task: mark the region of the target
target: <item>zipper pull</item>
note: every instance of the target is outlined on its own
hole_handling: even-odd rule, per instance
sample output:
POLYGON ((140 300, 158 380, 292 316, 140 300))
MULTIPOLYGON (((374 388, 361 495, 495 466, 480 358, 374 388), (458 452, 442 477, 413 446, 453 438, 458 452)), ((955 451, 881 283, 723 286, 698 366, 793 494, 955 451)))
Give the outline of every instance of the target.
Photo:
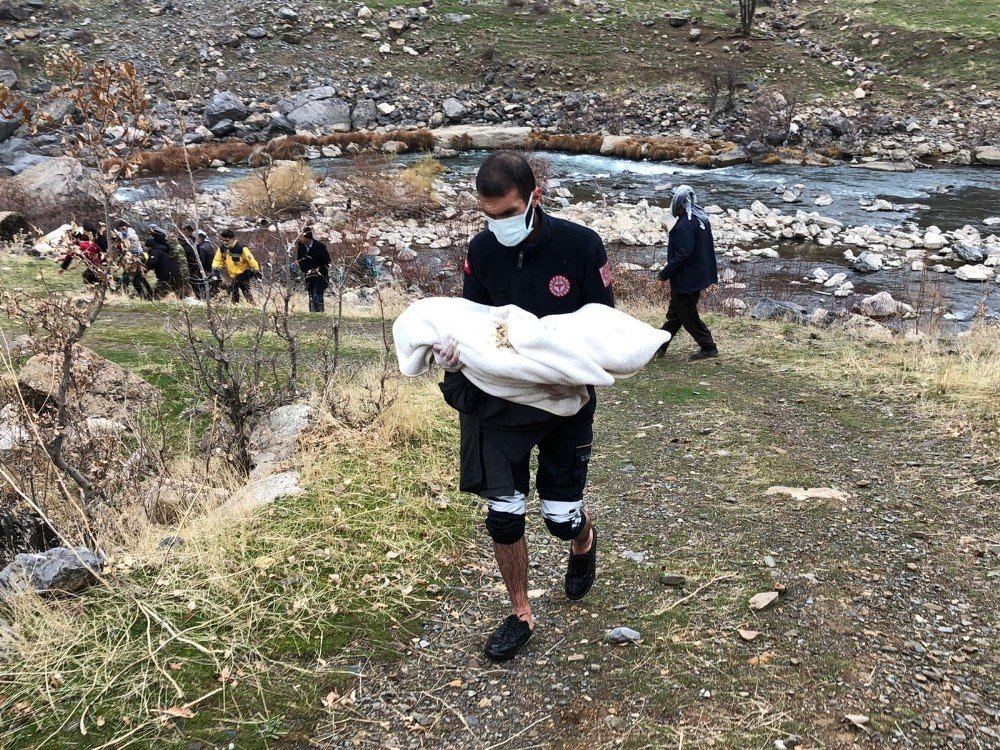
POLYGON ((520 250, 519 252, 518 261, 518 268, 521 269, 523 265, 524 250, 520 250))

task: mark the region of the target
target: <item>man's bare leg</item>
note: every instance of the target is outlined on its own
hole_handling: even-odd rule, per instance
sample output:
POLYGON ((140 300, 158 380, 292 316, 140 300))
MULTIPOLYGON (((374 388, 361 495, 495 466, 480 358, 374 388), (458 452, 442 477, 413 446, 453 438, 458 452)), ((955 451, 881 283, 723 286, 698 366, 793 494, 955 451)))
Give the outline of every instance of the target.
POLYGON ((494 542, 495 557, 510 598, 513 612, 519 619, 528 623, 529 627, 534 630, 534 623, 528 596, 528 560, 525 540, 523 538, 512 544, 501 544, 494 542))
POLYGON ((593 527, 588 514, 584 512, 584 524, 579 534, 572 540, 572 550, 573 554, 584 554, 590 550, 593 541, 592 532, 593 527))

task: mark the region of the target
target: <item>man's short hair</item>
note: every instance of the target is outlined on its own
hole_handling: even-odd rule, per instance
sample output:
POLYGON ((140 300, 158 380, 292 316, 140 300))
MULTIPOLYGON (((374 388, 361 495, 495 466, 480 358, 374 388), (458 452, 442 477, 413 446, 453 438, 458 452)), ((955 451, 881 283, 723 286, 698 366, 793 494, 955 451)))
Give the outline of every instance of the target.
POLYGON ((220 235, 222 238, 231 239, 235 238, 235 232, 231 229, 223 229, 220 235))
POLYGON ((310 239, 313 239, 313 228, 310 226, 306 226, 302 231, 302 235, 310 239))
POLYGON ((123 220, 119 220, 116 224, 115 226, 120 229, 123 228, 127 228, 129 227, 129 223, 127 221, 123 220))
POLYGON ((507 195, 513 188, 526 203, 537 186, 535 176, 528 161, 521 155, 511 152, 499 152, 491 155, 483 162, 476 176, 476 190, 482 197, 495 198, 507 195))

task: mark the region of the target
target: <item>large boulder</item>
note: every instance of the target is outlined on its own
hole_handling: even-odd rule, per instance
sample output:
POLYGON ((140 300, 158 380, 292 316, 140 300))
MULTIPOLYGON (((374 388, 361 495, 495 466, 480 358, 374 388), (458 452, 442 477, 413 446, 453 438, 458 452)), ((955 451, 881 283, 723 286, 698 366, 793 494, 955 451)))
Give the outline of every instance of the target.
POLYGON ((961 281, 976 282, 988 281, 993 276, 993 269, 981 264, 977 265, 965 265, 956 270, 955 277, 961 281))
POLYGON ((481 125, 457 125, 438 128, 434 133, 436 145, 445 148, 451 148, 459 146, 475 149, 493 150, 504 149, 522 149, 526 147, 532 129, 528 127, 512 127, 481 125))
POLYGON ((298 131, 314 131, 324 134, 335 132, 348 132, 351 128, 352 119, 349 105, 341 99, 335 98, 308 102, 288 112, 287 118, 298 131))
POLYGON ((0 211, 0 242, 9 242, 19 234, 31 235, 35 232, 31 225, 22 215, 12 212, 0 211))
MULTIPOLYGON (((162 397, 157 389, 137 375, 85 348, 77 345, 73 376, 69 390, 69 403, 88 417, 101 417, 126 421, 128 417, 161 403, 162 397)), ((37 354, 28 360, 18 375, 18 383, 26 400, 36 409, 44 409, 53 406, 61 380, 61 354, 37 354)))
POLYGON ((14 178, 14 183, 18 188, 41 204, 58 203, 72 199, 84 198, 99 199, 98 175, 85 167, 79 160, 69 157, 49 158, 23 171, 14 178))
POLYGON ((712 161, 713 165, 720 167, 732 166, 747 163, 750 159, 749 154, 743 146, 736 146, 712 157, 712 161))
POLYGON ((251 115, 251 110, 237 96, 229 91, 216 93, 206 106, 204 112, 204 122, 207 127, 212 128, 221 121, 226 120, 237 122, 243 121, 251 115))
POLYGON ((985 249, 981 247, 961 243, 957 243, 951 247, 956 257, 968 263, 975 264, 980 263, 986 258, 987 254, 985 249))
POLYGON ((768 298, 761 298, 751 311, 751 317, 758 320, 786 320, 799 323, 807 322, 808 312, 806 308, 795 303, 775 300, 768 298))
POLYGON ((311 102, 338 98, 336 88, 329 86, 322 86, 304 90, 279 100, 277 104, 278 109, 282 114, 286 114, 311 102))
POLYGON ((911 173, 915 171, 915 167, 910 161, 873 161, 850 165, 851 166, 875 171, 911 173))
POLYGON ((102 569, 104 560, 85 548, 56 547, 44 552, 18 554, 13 561, 0 572, 0 600, 12 592, 33 591, 39 594, 70 594, 80 592, 96 582, 95 573, 102 569))
POLYGON ((982 146, 975 149, 974 155, 977 162, 984 165, 997 167, 1000 166, 1000 147, 996 146, 982 146))

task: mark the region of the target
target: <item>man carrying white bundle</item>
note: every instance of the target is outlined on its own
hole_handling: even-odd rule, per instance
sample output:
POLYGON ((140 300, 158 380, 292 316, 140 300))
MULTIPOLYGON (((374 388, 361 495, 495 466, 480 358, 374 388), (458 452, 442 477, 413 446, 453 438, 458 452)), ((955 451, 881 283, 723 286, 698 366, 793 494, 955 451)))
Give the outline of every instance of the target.
MULTIPOLYGON (((509 661, 530 638, 535 627, 528 597, 528 560, 524 537, 526 500, 530 487, 529 465, 532 448, 538 446, 537 494, 547 528, 555 537, 571 543, 564 588, 568 599, 580 599, 588 593, 596 577, 597 534, 582 502, 591 452, 596 401, 593 387, 588 387, 589 400, 572 416, 562 416, 487 394, 462 375, 462 354, 454 340, 437 342, 433 347, 435 361, 448 372, 441 386, 447 402, 460 412, 462 439, 461 490, 478 493, 488 500, 487 526, 513 611, 486 642, 486 656, 496 661, 509 661)), ((541 193, 529 163, 520 155, 504 152, 488 156, 476 176, 476 191, 489 228, 472 239, 464 269, 464 299, 490 306, 515 305, 539 317, 575 312, 590 302, 614 307, 610 268, 602 241, 596 233, 586 227, 545 215, 539 205, 541 193)), ((579 395, 563 385, 542 386, 555 399, 579 395)))

